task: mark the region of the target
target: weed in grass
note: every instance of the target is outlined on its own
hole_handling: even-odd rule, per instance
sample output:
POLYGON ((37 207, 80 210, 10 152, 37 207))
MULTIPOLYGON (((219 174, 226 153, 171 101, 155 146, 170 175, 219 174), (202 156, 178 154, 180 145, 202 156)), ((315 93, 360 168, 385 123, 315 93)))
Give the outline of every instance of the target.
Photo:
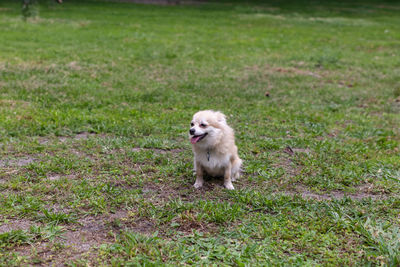
POLYGON ((372 220, 368 217, 365 223, 359 223, 356 229, 364 239, 369 247, 368 256, 375 259, 388 266, 398 266, 400 263, 400 229, 398 226, 392 225, 386 222, 372 220))
POLYGON ((7 197, 0 199, 0 200, 2 204, 2 211, 3 213, 16 214, 24 216, 31 216, 42 208, 43 204, 43 202, 38 198, 34 196, 28 194, 24 195, 16 194, 8 194, 7 197))
POLYGON ((20 245, 21 244, 29 244, 30 240, 31 242, 31 238, 27 233, 22 230, 13 230, 11 231, 0 234, 0 238, 2 246, 3 247, 20 245))
POLYGON ((31 226, 29 231, 21 230, 12 230, 8 232, 2 233, 0 235, 1 244, 1 248, 13 247, 21 245, 30 244, 37 242, 48 240, 53 240, 57 237, 60 237, 63 232, 63 228, 52 224, 49 224, 44 227, 36 226, 31 226))
POLYGON ((40 239, 53 241, 54 239, 58 237, 62 237, 62 235, 65 231, 63 227, 61 226, 56 225, 53 223, 49 223, 43 227, 37 226, 32 226, 30 229, 30 233, 38 238, 42 238, 40 239))
POLYGON ((393 92, 395 98, 400 97, 400 85, 397 85, 394 89, 393 92))
POLYGON ((68 214, 61 212, 53 212, 46 209, 42 209, 41 212, 44 214, 38 216, 38 220, 41 221, 56 225, 64 223, 72 223, 76 222, 76 218, 74 214, 68 214))

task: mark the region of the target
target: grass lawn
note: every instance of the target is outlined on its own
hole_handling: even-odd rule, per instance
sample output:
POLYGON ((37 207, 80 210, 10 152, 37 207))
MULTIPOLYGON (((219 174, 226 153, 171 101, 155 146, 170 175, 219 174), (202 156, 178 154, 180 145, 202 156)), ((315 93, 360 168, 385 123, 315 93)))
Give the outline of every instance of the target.
POLYGON ((200 3, 166 6, 71 0, 59 5, 51 3, 40 6, 39 17, 23 22, 20 1, 0 1, 0 266, 23 266, 28 264, 85 266, 112 265, 176 266, 181 265, 287 266, 400 265, 400 3, 377 1, 275 1, 200 3), (228 117, 228 122, 235 130, 240 157, 244 160, 243 176, 235 184, 236 191, 225 190, 220 179, 212 179, 200 190, 195 191, 191 147, 187 135, 192 115, 202 109, 222 110, 228 117))

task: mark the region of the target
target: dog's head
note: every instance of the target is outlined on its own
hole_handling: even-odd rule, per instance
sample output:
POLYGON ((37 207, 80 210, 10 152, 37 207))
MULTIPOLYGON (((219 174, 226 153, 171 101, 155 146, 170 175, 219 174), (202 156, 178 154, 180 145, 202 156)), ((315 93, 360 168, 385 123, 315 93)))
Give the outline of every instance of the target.
POLYGON ((223 128, 228 125, 226 123, 225 115, 220 112, 216 112, 211 110, 206 110, 204 111, 200 111, 195 114, 194 115, 190 125, 189 136, 191 143, 198 146, 207 147, 212 146, 219 142, 223 134, 223 128))

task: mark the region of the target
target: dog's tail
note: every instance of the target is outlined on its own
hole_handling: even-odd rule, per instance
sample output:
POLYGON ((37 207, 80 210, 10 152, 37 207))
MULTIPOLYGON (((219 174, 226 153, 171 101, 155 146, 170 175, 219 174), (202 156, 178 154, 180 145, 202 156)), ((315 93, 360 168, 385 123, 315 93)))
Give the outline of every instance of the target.
POLYGON ((236 158, 232 163, 232 165, 231 176, 233 181, 237 180, 240 176, 242 163, 243 162, 240 158, 236 158))

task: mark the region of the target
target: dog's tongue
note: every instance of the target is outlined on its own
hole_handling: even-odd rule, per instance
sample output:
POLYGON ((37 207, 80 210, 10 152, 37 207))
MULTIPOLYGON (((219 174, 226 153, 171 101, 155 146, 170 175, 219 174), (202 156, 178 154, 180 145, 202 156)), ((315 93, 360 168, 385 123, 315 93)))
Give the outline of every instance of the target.
POLYGON ((190 141, 191 141, 192 144, 194 144, 199 140, 201 136, 196 136, 192 137, 190 141))

